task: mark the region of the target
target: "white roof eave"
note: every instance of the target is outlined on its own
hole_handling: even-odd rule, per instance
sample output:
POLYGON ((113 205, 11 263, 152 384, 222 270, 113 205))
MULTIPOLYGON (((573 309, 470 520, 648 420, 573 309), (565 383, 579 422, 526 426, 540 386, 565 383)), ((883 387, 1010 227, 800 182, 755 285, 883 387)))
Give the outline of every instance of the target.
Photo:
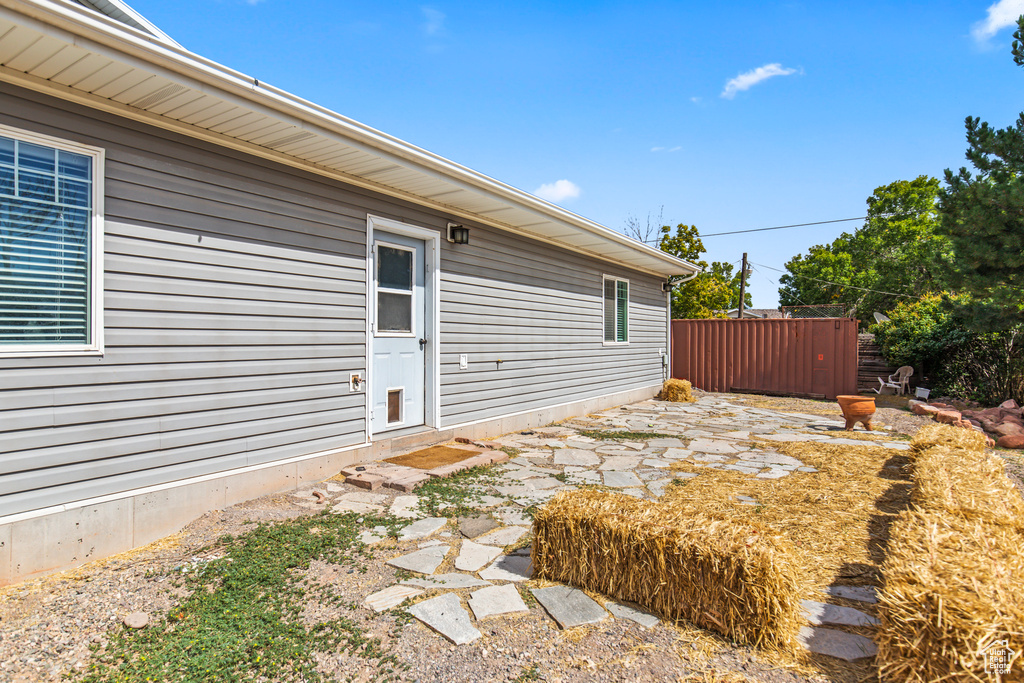
MULTIPOLYGON (((404 170, 414 171, 422 186, 432 186, 436 189, 410 192, 388 185, 386 181, 354 177, 341 166, 320 165, 304 160, 295 149, 290 159, 315 172, 331 174, 387 194, 444 208, 456 216, 524 234, 563 247, 663 277, 699 272, 699 267, 629 238, 595 222, 449 160, 185 50, 173 41, 155 41, 145 32, 66 0, 0 0, 0 17, 139 70, 222 102, 274 122, 283 122, 327 144, 338 144, 392 163, 404 170), (494 209, 473 210, 472 204, 480 205, 480 199, 495 200, 516 209, 513 220, 487 216, 494 209), (465 207, 459 204, 460 191, 467 191, 465 207), (451 195, 448 199, 429 199, 444 194, 451 195)), ((204 129, 142 109, 134 109, 113 101, 110 108, 128 116, 135 112, 151 121, 155 117, 167 119, 167 126, 238 148, 264 150, 273 158, 289 157, 289 153, 204 129)), ((28 83, 37 89, 50 88, 60 96, 73 96, 97 106, 97 96, 36 78, 27 70, 28 83)), ((13 75, 8 67, 0 67, 0 77, 13 75)))

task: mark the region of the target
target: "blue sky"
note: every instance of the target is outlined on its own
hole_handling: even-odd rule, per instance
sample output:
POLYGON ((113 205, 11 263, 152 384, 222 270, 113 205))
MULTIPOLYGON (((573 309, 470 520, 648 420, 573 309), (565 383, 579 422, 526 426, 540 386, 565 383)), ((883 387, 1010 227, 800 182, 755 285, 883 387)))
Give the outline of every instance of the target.
MULTIPOLYGON (((129 0, 130 4, 190 50, 527 191, 540 193, 569 209, 620 231, 630 216, 696 224, 702 234, 864 216, 866 199, 877 186, 965 165, 964 117, 972 114, 1001 127, 1012 124, 1024 107, 1024 73, 1009 56, 1013 17, 1024 13, 1024 0, 878 3, 720 2, 346 2, 342 0, 129 0)), ((745 250, 756 267, 749 283, 755 307, 777 306, 777 271, 788 259, 859 225, 855 222, 705 239, 706 259, 737 262, 745 250)))

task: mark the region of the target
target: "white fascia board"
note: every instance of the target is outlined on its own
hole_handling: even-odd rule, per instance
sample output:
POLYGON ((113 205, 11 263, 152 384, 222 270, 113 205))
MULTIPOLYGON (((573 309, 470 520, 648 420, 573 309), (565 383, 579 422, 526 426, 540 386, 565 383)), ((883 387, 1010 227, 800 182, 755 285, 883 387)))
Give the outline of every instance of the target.
MULTIPOLYGON (((291 122, 298 127, 332 138, 339 137, 349 146, 411 166, 424 173, 474 192, 483 192, 549 221, 570 226, 643 255, 651 265, 641 269, 664 276, 699 272, 699 267, 631 239, 597 223, 494 179, 303 99, 188 51, 178 45, 151 41, 146 33, 105 16, 81 11, 81 6, 66 0, 0 0, 0 5, 39 22, 34 28, 48 34, 59 28, 63 40, 103 54, 113 48, 118 59, 177 81, 183 80, 192 88, 291 122)), ((544 237, 541 229, 527 233, 544 237)))
POLYGON ((138 28, 158 39, 180 48, 183 47, 133 8, 121 0, 81 0, 84 4, 113 19, 118 20, 117 13, 124 15, 134 28, 138 28))

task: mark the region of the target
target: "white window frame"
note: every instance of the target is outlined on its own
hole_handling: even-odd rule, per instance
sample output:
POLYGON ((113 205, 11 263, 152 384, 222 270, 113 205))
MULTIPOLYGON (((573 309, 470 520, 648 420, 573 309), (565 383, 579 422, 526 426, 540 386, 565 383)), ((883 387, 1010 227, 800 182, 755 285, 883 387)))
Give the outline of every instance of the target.
POLYGON ((374 281, 374 336, 379 337, 410 338, 416 336, 415 332, 418 321, 416 306, 411 306, 410 327, 410 332, 396 331, 381 331, 379 323, 379 315, 378 294, 385 293, 407 295, 415 301, 415 285, 418 274, 417 263, 415 256, 416 250, 410 247, 379 240, 375 240, 373 248, 374 252, 373 267, 375 271, 373 275, 374 281), (380 268, 379 246, 384 246, 412 254, 411 282, 413 283, 410 290, 397 290, 379 286, 379 278, 376 270, 380 268))
POLYGON ((21 357, 90 356, 99 356, 104 354, 103 300, 104 296, 103 264, 104 250, 104 188, 105 150, 0 124, 0 135, 31 143, 79 154, 92 158, 92 219, 90 229, 90 239, 89 290, 90 294, 89 311, 89 344, 22 344, 0 345, 0 358, 21 357))
MULTIPOLYGON (((631 327, 630 320, 629 294, 631 288, 629 279, 611 275, 603 274, 600 299, 602 315, 602 322, 601 327, 603 346, 627 346, 629 343, 629 336, 631 327), (605 310, 605 291, 608 281, 614 281, 616 284, 616 309, 617 311, 618 293, 618 282, 626 282, 626 337, 625 341, 608 340, 604 338, 606 325, 605 310)), ((618 328, 616 319, 616 332, 615 337, 618 338, 618 328)))

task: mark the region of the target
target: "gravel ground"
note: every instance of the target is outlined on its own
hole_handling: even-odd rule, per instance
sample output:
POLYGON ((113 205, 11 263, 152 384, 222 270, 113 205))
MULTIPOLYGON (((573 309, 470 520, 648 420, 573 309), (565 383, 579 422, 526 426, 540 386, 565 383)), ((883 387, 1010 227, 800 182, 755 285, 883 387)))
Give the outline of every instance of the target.
MULTIPOLYGON (((874 680, 869 666, 852 667, 821 658, 813 668, 783 665, 748 648, 735 647, 706 632, 661 623, 649 630, 622 619, 609 620, 595 627, 561 631, 524 590, 520 589, 531 611, 522 615, 495 617, 480 624, 485 637, 467 646, 454 646, 418 622, 404 617, 395 609, 378 615, 360 604, 367 594, 394 584, 401 576, 382 561, 399 551, 416 549, 415 540, 400 545, 393 539, 374 547, 376 558, 357 571, 344 566, 314 563, 306 573, 312 583, 329 583, 344 600, 338 604, 307 604, 304 614, 311 622, 332 615, 350 618, 409 668, 400 677, 409 681, 627 681, 763 681, 767 683, 874 680)), ((182 573, 216 556, 206 549, 224 534, 238 535, 254 527, 256 522, 282 521, 316 513, 317 506, 288 494, 256 500, 205 515, 178 534, 140 549, 74 570, 0 590, 0 680, 16 683, 47 683, 82 677, 90 661, 90 647, 103 647, 128 613, 144 610, 157 623, 185 596, 179 582, 182 573)), ((380 671, 372 661, 353 653, 318 655, 319 670, 340 680, 374 680, 380 671)), ((800 399, 734 395, 728 400, 777 410, 837 416, 836 404, 800 399)), ((891 426, 894 432, 909 435, 929 421, 897 407, 880 407, 875 421, 891 426)), ((381 489, 393 499, 397 493, 381 489)))

